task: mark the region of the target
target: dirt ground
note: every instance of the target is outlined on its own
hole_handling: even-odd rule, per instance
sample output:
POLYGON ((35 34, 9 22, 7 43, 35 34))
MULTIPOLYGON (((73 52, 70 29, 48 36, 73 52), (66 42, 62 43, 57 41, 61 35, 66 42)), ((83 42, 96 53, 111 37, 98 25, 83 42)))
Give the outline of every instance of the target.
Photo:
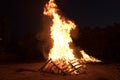
POLYGON ((41 72, 37 70, 39 69, 41 65, 43 65, 44 62, 38 62, 36 63, 14 63, 4 64, 0 64, 0 80, 120 80, 120 63, 104 64, 87 64, 87 68, 86 73, 77 75, 67 75, 65 76, 53 74, 41 72))

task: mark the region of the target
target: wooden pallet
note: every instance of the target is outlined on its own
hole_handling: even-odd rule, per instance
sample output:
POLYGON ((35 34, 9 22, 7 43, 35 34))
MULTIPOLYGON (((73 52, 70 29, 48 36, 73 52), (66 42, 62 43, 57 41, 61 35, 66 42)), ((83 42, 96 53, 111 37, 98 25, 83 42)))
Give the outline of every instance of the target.
POLYGON ((68 74, 79 74, 85 71, 86 68, 85 63, 86 62, 77 59, 73 60, 69 60, 69 62, 67 62, 64 60, 58 60, 54 61, 51 59, 47 60, 49 61, 45 61, 47 62, 38 70, 42 71, 52 73, 65 75, 68 74))

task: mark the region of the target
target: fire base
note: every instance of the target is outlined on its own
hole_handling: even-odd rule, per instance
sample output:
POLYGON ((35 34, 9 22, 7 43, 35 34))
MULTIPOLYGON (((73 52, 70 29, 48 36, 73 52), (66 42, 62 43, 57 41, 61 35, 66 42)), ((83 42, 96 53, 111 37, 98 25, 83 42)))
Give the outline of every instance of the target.
POLYGON ((56 74, 60 74, 64 75, 69 74, 79 74, 87 72, 86 71, 86 65, 84 61, 76 59, 74 60, 69 60, 67 63, 66 60, 61 59, 53 61, 54 60, 50 59, 47 61, 46 62, 39 70, 45 72, 47 72, 56 74))

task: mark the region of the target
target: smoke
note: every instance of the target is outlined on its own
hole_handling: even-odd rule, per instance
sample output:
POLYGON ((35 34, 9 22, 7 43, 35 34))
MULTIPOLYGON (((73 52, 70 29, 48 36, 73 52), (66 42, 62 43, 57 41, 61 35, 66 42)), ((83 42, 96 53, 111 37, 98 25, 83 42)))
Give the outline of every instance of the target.
POLYGON ((81 58, 82 56, 80 52, 80 50, 82 50, 78 44, 78 41, 77 43, 79 36, 79 30, 77 26, 75 29, 71 31, 71 37, 73 41, 74 42, 70 43, 70 46, 73 50, 73 54, 74 54, 76 58, 81 58))
POLYGON ((49 58, 48 57, 49 52, 52 46, 52 42, 54 41, 50 38, 50 26, 52 25, 52 21, 51 18, 47 17, 48 16, 43 16, 42 19, 42 27, 38 33, 37 36, 38 41, 39 40, 38 48, 40 48, 41 52, 42 52, 45 59, 49 58))

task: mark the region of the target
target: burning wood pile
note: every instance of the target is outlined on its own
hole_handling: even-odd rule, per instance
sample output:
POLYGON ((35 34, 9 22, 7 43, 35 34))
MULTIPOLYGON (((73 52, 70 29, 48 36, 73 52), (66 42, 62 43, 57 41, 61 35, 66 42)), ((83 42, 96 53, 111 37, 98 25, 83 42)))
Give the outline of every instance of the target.
POLYGON ((52 73, 65 75, 68 74, 77 74, 84 73, 86 69, 86 67, 85 62, 81 60, 76 60, 78 59, 74 60, 70 60, 67 64, 66 60, 60 60, 52 61, 52 59, 50 59, 39 69, 42 71, 48 72, 52 73))
POLYGON ((51 33, 50 34, 52 40, 53 38, 53 46, 50 50, 48 57, 48 61, 39 69, 42 71, 54 73, 61 74, 79 74, 84 72, 86 68, 85 62, 86 63, 87 61, 94 62, 100 62, 100 60, 98 60, 93 57, 88 55, 82 50, 81 49, 80 53, 83 57, 80 59, 76 58, 74 54, 73 55, 74 51, 74 50, 70 48, 69 44, 72 44, 71 31, 72 29, 73 31, 76 27, 76 26, 73 22, 68 19, 65 18, 58 14, 59 10, 57 6, 54 1, 55 0, 49 0, 49 2, 45 5, 44 9, 44 13, 43 14, 50 17, 52 21, 52 24, 50 28, 51 33))

